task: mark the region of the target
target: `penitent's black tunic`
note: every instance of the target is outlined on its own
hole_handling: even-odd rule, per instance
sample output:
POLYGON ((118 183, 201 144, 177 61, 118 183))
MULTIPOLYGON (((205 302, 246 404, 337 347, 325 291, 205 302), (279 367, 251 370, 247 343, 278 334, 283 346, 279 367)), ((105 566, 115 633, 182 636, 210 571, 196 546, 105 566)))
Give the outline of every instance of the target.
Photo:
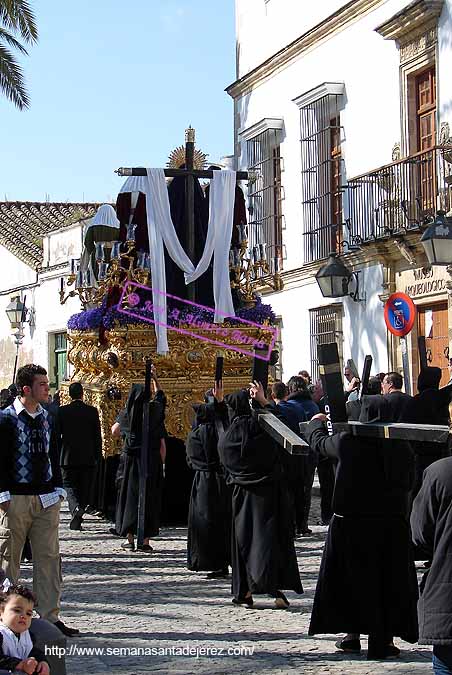
POLYGON ((233 485, 232 508, 232 591, 235 597, 243 597, 249 589, 250 593, 275 595, 277 590, 292 590, 298 593, 303 593, 292 535, 291 514, 286 485, 282 478, 283 473, 279 448, 273 440, 262 431, 254 417, 242 414, 234 419, 218 445, 220 459, 227 472, 228 482, 233 485))
POLYGON ((195 406, 197 426, 188 435, 186 449, 188 465, 195 471, 191 492, 188 521, 187 568, 194 571, 208 571, 224 569, 231 563, 231 488, 226 485, 224 470, 220 463, 218 452, 218 434, 215 422, 216 416, 219 423, 223 424, 225 408, 212 403, 195 406))
POLYGON ((342 632, 398 636, 409 642, 416 642, 418 637, 416 605, 417 599, 417 582, 410 541, 410 530, 407 514, 408 495, 411 487, 413 471, 413 458, 409 445, 401 442, 394 443, 369 438, 361 440, 341 432, 330 437, 322 421, 314 420, 309 424, 306 439, 310 446, 321 454, 338 460, 333 501, 334 516, 331 521, 323 554, 309 630, 309 635, 342 632))
MULTIPOLYGON (((121 432, 124 438, 124 442, 117 475, 118 496, 116 510, 116 531, 124 537, 129 533, 136 534, 137 530, 140 466, 140 459, 142 432, 143 389, 142 385, 133 385, 125 411, 120 416, 121 432)), ((144 537, 158 536, 159 532, 161 497, 163 485, 163 470, 160 455, 160 439, 165 437, 164 420, 165 398, 163 392, 159 391, 151 403, 148 458, 148 479, 146 483, 146 503, 144 537)))

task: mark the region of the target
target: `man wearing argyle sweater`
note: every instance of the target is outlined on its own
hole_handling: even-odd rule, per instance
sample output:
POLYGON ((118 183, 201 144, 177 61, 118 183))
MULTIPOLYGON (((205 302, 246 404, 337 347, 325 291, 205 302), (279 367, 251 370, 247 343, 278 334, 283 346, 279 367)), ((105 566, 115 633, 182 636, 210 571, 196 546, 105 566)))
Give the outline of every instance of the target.
POLYGON ((41 405, 48 400, 49 384, 45 368, 32 364, 21 367, 16 375, 19 394, 12 404, 0 412, 0 565, 11 583, 18 583, 21 556, 26 537, 30 539, 33 555, 33 589, 37 597, 37 608, 41 617, 53 623, 68 637, 79 632, 69 628, 59 619, 61 588, 61 578, 58 529, 61 502, 66 496, 62 483, 55 432, 52 427, 52 419, 41 405))

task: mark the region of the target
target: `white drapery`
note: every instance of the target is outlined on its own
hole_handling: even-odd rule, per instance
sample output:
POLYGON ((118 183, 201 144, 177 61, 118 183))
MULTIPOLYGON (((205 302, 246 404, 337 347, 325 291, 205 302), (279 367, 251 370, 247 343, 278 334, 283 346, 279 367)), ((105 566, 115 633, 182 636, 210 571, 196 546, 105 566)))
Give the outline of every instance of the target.
POLYGON ((215 307, 215 322, 222 323, 225 316, 235 316, 229 278, 229 251, 232 232, 235 191, 235 171, 214 171, 210 189, 209 204, 210 211, 207 236, 204 251, 196 269, 179 242, 171 217, 167 186, 163 169, 147 169, 147 177, 129 177, 120 192, 140 191, 145 193, 151 266, 154 315, 157 340, 157 352, 160 354, 168 352, 167 328, 158 322, 166 323, 167 304, 166 299, 166 282, 164 258, 164 244, 173 261, 184 271, 186 284, 196 280, 206 271, 214 254, 213 280, 215 307))
POLYGON ((116 215, 114 208, 108 204, 104 204, 99 207, 95 215, 91 220, 86 229, 91 227, 100 225, 115 228, 119 230, 120 226, 120 223, 116 215))

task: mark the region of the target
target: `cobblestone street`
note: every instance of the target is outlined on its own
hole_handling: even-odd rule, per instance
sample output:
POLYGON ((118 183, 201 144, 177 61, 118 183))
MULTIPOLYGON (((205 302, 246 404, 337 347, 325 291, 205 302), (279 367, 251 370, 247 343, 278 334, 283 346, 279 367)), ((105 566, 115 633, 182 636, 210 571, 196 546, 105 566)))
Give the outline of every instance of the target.
MULTIPOLYGON (((83 532, 73 532, 68 529, 69 514, 65 508, 62 513, 61 534, 64 584, 62 618, 68 625, 80 628, 81 636, 67 642, 74 653, 67 656, 68 675, 100 675, 107 672, 128 675, 150 673, 277 673, 375 675, 382 673, 412 675, 431 672, 429 649, 395 641, 403 649, 401 659, 384 662, 367 662, 364 649, 361 656, 349 656, 336 652, 333 636, 308 638, 307 631, 326 527, 312 526, 313 536, 296 541, 297 552, 305 593, 301 597, 289 592, 290 607, 287 611, 273 610, 271 599, 255 597, 255 608, 236 607, 231 604, 230 581, 207 580, 204 574, 189 573, 185 567, 186 528, 165 528, 154 544, 154 554, 124 552, 119 548, 120 540, 108 534, 108 526, 94 517, 86 516, 83 532), (180 650, 198 647, 224 649, 223 655, 149 655, 125 656, 109 651, 119 648, 169 648, 180 650), (234 655, 226 652, 241 646, 254 648, 253 655, 234 655), (103 654, 79 655, 74 652, 86 648, 105 649, 103 654)), ((318 498, 313 499, 312 522, 317 522, 318 498)), ((24 564, 23 576, 29 579, 32 566, 24 564)))

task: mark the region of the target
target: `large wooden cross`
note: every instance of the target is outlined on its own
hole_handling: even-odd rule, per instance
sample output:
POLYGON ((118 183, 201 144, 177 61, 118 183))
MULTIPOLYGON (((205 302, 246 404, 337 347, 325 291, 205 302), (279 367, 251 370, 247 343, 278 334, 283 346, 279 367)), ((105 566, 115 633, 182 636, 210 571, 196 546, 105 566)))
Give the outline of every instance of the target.
MULTIPOLYGON (((194 214, 194 178, 213 178, 213 170, 198 170, 194 168, 195 140, 195 131, 191 126, 186 130, 185 155, 185 168, 174 169, 170 168, 164 169, 165 177, 183 177, 186 179, 185 184, 185 197, 187 224, 187 255, 193 263, 195 256, 195 237, 194 214)), ((146 168, 141 167, 131 168, 121 167, 115 171, 120 176, 147 176, 146 168)), ((188 299, 192 301, 196 301, 196 287, 194 281, 187 287, 188 299)), ((248 172, 244 171, 238 171, 236 175, 237 180, 244 180, 248 178, 248 172)))
MULTIPOLYGON (((338 433, 344 431, 354 436, 369 438, 379 438, 389 440, 400 440, 443 443, 447 442, 449 435, 449 427, 445 425, 429 425, 409 423, 364 423, 347 420, 346 403, 343 387, 338 349, 336 342, 318 346, 319 366, 323 388, 327 401, 326 411, 327 415, 327 427, 330 434, 338 433)), ((309 422, 301 422, 300 427, 300 434, 305 432, 309 422)))

